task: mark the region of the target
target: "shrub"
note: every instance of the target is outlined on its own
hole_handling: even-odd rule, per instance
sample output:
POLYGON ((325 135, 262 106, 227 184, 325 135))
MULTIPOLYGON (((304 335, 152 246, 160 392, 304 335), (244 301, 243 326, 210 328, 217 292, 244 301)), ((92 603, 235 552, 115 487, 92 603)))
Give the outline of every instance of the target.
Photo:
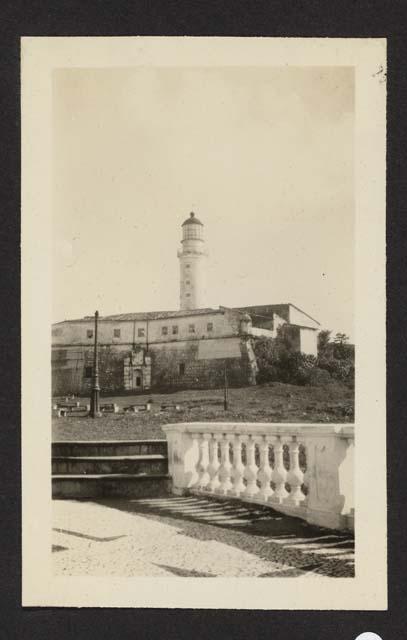
POLYGON ((342 382, 352 382, 354 379, 354 363, 350 360, 340 360, 333 358, 328 360, 324 359, 318 359, 318 367, 323 370, 327 371, 331 377, 342 382))
POLYGON ((261 383, 278 381, 280 382, 303 385, 309 384, 310 377, 310 373, 315 366, 316 358, 313 356, 291 351, 284 340, 265 338, 258 338, 254 344, 254 350, 256 357, 258 367, 257 382, 261 383))
POLYGON ((332 349, 326 347, 337 346, 325 340, 330 336, 323 336, 325 343, 325 348, 320 350, 319 358, 295 351, 285 334, 280 333, 275 339, 261 337, 255 340, 253 345, 258 367, 257 383, 280 382, 299 385, 306 385, 321 386, 334 381, 338 381, 347 385, 352 388, 354 384, 354 352, 353 345, 342 344, 341 358, 336 358, 332 349), (346 351, 347 357, 343 358, 346 351))
POLYGON ((334 344, 330 341, 330 337, 332 332, 328 330, 322 330, 318 333, 317 342, 318 357, 332 357, 333 348, 334 344))
POLYGON ((278 361, 278 354, 276 342, 268 338, 262 338, 264 337, 255 339, 253 345, 258 368, 257 379, 258 384, 273 381, 277 381, 279 377, 278 367, 276 365, 278 361))
POLYGON ((330 373, 326 370, 320 368, 320 367, 316 366, 310 371, 309 380, 309 384, 313 386, 322 386, 331 382, 332 380, 330 373))
POLYGON ((294 384, 304 385, 308 383, 311 370, 312 370, 316 363, 316 359, 313 355, 308 355, 298 352, 286 353, 281 354, 277 365, 279 372, 279 379, 284 382, 294 384))
POLYGON ((265 363, 264 362, 261 366, 258 362, 257 382, 261 384, 261 383, 278 381, 279 377, 279 372, 277 367, 271 364, 265 363))

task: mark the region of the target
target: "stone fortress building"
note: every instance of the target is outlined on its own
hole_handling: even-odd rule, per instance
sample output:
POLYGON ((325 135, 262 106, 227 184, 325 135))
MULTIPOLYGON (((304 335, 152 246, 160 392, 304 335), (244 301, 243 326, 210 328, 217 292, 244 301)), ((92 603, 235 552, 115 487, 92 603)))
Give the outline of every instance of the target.
MULTIPOLYGON (((174 311, 128 313, 101 317, 98 326, 99 366, 101 392, 140 391, 169 388, 215 388, 223 385, 226 364, 229 384, 238 386, 256 384, 257 363, 253 349, 253 339, 257 336, 276 337, 279 327, 288 332, 296 350, 316 356, 318 322, 291 303, 262 305, 236 308, 219 307, 218 309, 205 307, 205 263, 207 258, 202 223, 192 212, 182 225, 181 248, 178 252, 180 268, 180 310, 174 311)), ((52 325, 52 395, 88 393, 91 387, 94 337, 94 316, 59 322, 52 325)))

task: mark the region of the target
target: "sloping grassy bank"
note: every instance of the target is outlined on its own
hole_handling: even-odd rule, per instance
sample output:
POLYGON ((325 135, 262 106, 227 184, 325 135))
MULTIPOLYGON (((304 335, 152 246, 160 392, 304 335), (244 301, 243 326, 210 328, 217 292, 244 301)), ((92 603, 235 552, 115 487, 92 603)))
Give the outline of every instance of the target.
POLYGON ((161 425, 173 422, 211 421, 288 422, 352 423, 354 419, 354 392, 344 385, 336 382, 317 387, 292 385, 274 382, 261 385, 229 390, 229 407, 226 412, 223 407, 223 390, 195 390, 181 391, 168 394, 150 394, 133 396, 103 397, 101 402, 116 403, 120 408, 135 403, 142 403, 151 398, 153 402, 151 411, 132 414, 108 414, 99 419, 85 417, 53 418, 53 440, 67 440, 164 438, 161 425), (180 410, 171 409, 164 412, 159 411, 162 403, 179 404, 180 410), (188 406, 189 401, 201 401, 195 406, 188 406), (210 399, 211 403, 206 404, 204 399, 210 399), (213 404, 214 399, 219 400, 219 404, 213 404))

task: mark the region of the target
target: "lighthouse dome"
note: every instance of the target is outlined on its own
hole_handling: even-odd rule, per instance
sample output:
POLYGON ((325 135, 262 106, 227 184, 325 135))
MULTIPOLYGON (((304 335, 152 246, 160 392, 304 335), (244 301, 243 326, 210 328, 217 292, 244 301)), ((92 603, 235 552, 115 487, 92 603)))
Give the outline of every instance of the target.
POLYGON ((182 242, 186 242, 203 241, 203 223, 198 219, 192 211, 189 218, 184 221, 182 225, 182 229, 183 237, 182 242))
POLYGON ((194 212, 191 212, 189 218, 188 218, 183 222, 182 226, 195 224, 203 226, 203 223, 196 217, 194 212))

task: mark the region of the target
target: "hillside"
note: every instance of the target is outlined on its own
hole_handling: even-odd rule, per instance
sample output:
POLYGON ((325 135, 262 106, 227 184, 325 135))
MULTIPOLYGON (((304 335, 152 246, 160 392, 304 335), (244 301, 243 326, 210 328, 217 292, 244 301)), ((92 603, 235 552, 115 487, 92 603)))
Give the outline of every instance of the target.
POLYGON ((223 390, 195 390, 181 391, 168 394, 149 394, 133 396, 107 397, 101 398, 103 403, 115 403, 122 408, 133 403, 142 403, 152 398, 152 411, 133 414, 108 414, 99 419, 71 417, 53 419, 53 440, 84 439, 115 439, 160 438, 164 437, 161 425, 173 422, 195 422, 205 420, 210 421, 291 422, 352 423, 354 419, 354 395, 352 390, 337 382, 316 387, 292 385, 274 382, 261 385, 229 390, 229 407, 226 412, 223 407, 223 390), (170 409, 166 411, 160 411, 161 403, 179 404, 180 410, 170 409), (218 404, 205 403, 205 399, 212 401, 219 400, 218 404), (188 406, 188 402, 197 402, 196 406, 188 406))

